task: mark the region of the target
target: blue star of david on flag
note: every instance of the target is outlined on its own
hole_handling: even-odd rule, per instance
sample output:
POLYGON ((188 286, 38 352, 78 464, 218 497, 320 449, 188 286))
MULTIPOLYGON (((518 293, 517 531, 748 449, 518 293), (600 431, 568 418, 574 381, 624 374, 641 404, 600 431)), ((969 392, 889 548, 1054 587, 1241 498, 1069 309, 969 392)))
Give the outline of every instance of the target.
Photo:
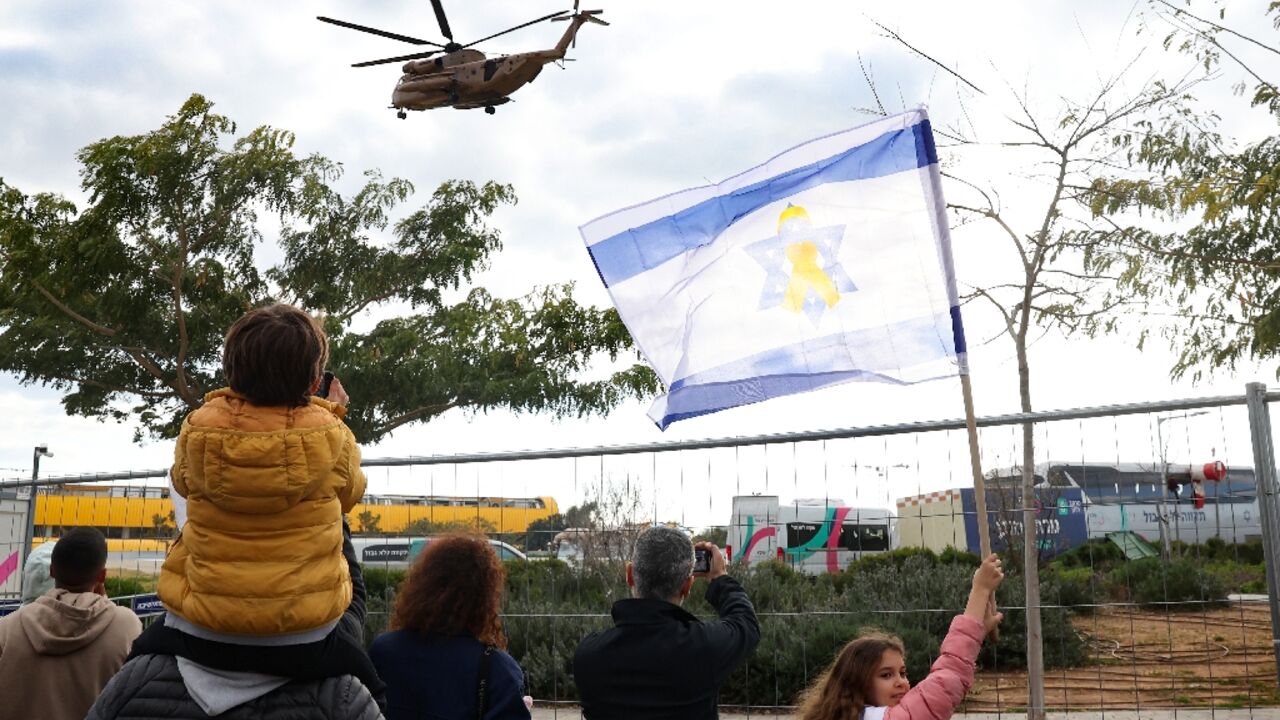
POLYGON ((758 308, 764 310, 781 306, 795 312, 803 312, 813 325, 817 325, 825 311, 836 304, 844 293, 858 290, 838 259, 846 225, 835 225, 813 228, 803 207, 789 205, 780 216, 778 234, 744 247, 745 251, 765 270, 766 276, 758 308))

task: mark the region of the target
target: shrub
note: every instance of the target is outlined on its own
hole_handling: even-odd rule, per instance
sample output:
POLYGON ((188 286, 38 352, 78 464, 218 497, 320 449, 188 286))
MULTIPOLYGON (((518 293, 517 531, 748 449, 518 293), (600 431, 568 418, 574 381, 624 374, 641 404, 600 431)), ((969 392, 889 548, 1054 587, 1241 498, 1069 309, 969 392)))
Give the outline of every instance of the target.
MULTIPOLYGON (((908 672, 917 681, 925 676, 954 615, 964 607, 977 557, 959 551, 939 557, 928 551, 900 551, 862 560, 842 574, 807 576, 776 560, 734 570, 760 615, 762 639, 754 655, 727 679, 719 698, 725 704, 788 704, 833 658, 842 646, 870 626, 901 637, 906 647, 908 672)), ((621 562, 574 570, 557 561, 508 562, 504 620, 511 654, 527 672, 532 693, 538 698, 572 700, 578 697, 572 675, 572 661, 577 645, 586 634, 613 626, 608 613, 613 602, 628 595, 621 562)), ((1071 630, 1065 609, 1046 609, 1043 613, 1046 661, 1049 667, 1080 663, 1084 656, 1083 644, 1071 630)), ((1010 669, 1025 666, 1025 613, 1007 609, 999 644, 982 657, 983 666, 1010 669)), ((369 638, 386 627, 387 611, 404 572, 369 569, 365 581, 370 590, 369 638)), ((698 580, 684 607, 698 617, 713 618, 714 612, 704 599, 706 581, 698 580)), ((1000 604, 1010 608, 1022 604, 1021 580, 1011 573, 1000 591, 1000 604)))
POLYGON ((108 597, 117 597, 150 593, 155 591, 156 583, 156 578, 149 576, 116 576, 108 575, 105 579, 104 584, 108 597))
POLYGON ((1263 594, 1267 592, 1265 579, 1261 579, 1257 580, 1252 580, 1245 583, 1240 586, 1240 592, 1244 593, 1259 594, 1263 594))
POLYGON ((1166 563, 1158 558, 1147 558, 1133 561, 1113 571, 1109 580, 1127 589, 1130 600, 1146 605, 1169 603, 1204 601, 1215 603, 1226 599, 1226 592, 1221 582, 1192 558, 1182 557, 1166 563))
POLYGON ((1123 552, 1118 546, 1106 539, 1093 539, 1082 545, 1060 554, 1055 558, 1052 564, 1066 568, 1089 568, 1102 569, 1109 568, 1126 560, 1123 552))
POLYGON ((1094 570, 1088 567, 1077 567, 1062 569, 1056 566, 1051 566, 1040 572, 1042 603, 1062 606, 1083 614, 1092 614, 1099 589, 1095 580, 1096 576, 1094 570))

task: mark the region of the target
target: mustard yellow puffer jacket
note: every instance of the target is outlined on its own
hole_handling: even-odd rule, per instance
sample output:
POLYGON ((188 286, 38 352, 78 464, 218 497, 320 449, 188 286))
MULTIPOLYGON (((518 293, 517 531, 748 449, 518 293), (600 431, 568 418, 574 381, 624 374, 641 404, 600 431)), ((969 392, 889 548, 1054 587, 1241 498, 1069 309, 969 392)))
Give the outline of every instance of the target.
POLYGON ((341 518, 362 498, 366 484, 354 435, 341 419, 346 408, 318 398, 301 408, 258 407, 227 388, 207 394, 204 405, 185 418, 178 440, 171 476, 175 490, 186 498, 188 518, 162 567, 158 593, 166 608, 194 624, 222 633, 277 635, 316 629, 339 618, 351 601, 352 589, 348 568, 342 554, 341 518))

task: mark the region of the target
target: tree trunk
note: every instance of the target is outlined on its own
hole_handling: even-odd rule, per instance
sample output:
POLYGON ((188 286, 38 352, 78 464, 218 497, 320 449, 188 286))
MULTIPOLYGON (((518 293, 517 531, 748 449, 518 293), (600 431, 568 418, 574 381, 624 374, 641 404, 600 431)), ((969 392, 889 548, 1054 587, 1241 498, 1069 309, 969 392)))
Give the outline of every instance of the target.
MULTIPOLYGON (((1028 421, 1022 425, 1023 443, 1022 475, 1023 565, 1025 588, 1026 645, 1028 682, 1028 720, 1045 720, 1043 640, 1040 606, 1041 602, 1038 574, 1038 549, 1036 521, 1036 499, 1034 487, 1034 425, 1028 421)), ((1021 408, 1024 413, 1032 412, 1025 333, 1016 337, 1021 408)))

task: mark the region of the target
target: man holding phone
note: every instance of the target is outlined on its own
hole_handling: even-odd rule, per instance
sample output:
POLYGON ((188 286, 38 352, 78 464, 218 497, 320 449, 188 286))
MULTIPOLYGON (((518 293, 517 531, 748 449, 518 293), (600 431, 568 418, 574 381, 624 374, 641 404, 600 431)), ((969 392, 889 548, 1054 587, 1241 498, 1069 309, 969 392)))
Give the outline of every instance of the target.
POLYGON ((726 573, 726 560, 717 545, 703 541, 694 546, 682 531, 666 527, 651 527, 639 536, 625 574, 633 597, 615 602, 611 611, 616 627, 589 635, 578 646, 574 660, 574 674, 586 720, 608 720, 612 718, 679 719, 718 718, 718 689, 727 677, 755 648, 761 635, 754 609, 741 585, 726 573), (705 599, 716 609, 719 619, 704 623, 681 607, 697 576, 710 580, 705 599), (695 570, 695 554, 705 557, 706 570, 695 570))

